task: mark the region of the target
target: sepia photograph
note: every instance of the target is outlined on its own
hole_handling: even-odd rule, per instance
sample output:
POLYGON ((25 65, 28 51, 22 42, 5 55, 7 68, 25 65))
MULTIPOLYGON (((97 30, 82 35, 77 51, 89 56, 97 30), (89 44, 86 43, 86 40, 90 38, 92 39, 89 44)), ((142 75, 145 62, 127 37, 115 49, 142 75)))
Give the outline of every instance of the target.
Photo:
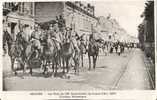
POLYGON ((65 1, 23 2, 3 2, 2 13, 3 30, 2 37, 3 54, 2 58, 3 86, 3 91, 42 91, 65 90, 139 90, 155 90, 155 52, 154 9, 154 1, 144 0, 103 0, 101 1, 65 1))

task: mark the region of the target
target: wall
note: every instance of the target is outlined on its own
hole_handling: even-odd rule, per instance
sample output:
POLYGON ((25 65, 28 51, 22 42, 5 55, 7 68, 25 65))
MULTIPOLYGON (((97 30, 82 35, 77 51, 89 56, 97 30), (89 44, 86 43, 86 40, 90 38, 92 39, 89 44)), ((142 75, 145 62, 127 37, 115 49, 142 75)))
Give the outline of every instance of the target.
POLYGON ((46 22, 51 20, 55 20, 56 18, 56 16, 58 16, 62 14, 63 12, 64 5, 63 7, 63 2, 36 2, 35 5, 35 12, 36 22, 40 22, 38 23, 42 22, 46 22))
MULTIPOLYGON (((5 19, 5 24, 7 24, 6 26, 8 31, 12 36, 14 40, 16 39, 16 35, 19 31, 19 21, 20 19, 20 23, 23 25, 27 25, 28 26, 27 29, 30 28, 28 29, 32 29, 34 25, 33 13, 30 13, 34 11, 31 9, 31 5, 34 3, 28 2, 24 2, 24 7, 22 8, 24 8, 23 12, 19 12, 18 8, 17 11, 11 11, 11 12, 7 14, 7 18, 6 16, 3 16, 4 21, 5 19)), ((28 34, 30 34, 29 32, 28 34)))
POLYGON ((92 30, 92 25, 95 26, 96 26, 97 20, 94 18, 89 16, 78 10, 72 8, 66 5, 64 9, 64 14, 66 21, 66 26, 69 27, 73 27, 80 35, 84 33, 86 34, 90 34, 92 30))

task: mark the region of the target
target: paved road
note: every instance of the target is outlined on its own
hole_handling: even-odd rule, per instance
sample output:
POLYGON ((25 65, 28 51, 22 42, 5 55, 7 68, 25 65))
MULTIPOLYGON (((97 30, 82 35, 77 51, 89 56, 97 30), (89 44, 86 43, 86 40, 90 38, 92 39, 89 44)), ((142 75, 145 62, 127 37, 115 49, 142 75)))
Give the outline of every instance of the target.
POLYGON ((4 63, 3 67, 3 71, 4 89, 7 90, 90 90, 95 90, 99 89, 108 90, 131 90, 135 89, 140 90, 145 90, 152 89, 152 85, 148 75, 146 67, 143 61, 143 53, 138 49, 134 49, 132 50, 126 50, 125 53, 120 56, 114 53, 107 56, 106 56, 102 54, 100 55, 97 62, 97 66, 95 70, 93 69, 90 71, 88 71, 88 60, 89 59, 85 58, 85 67, 81 68, 80 67, 80 72, 79 76, 75 75, 73 71, 72 71, 68 74, 69 78, 70 79, 58 77, 56 78, 52 77, 48 77, 46 78, 41 74, 39 69, 35 69, 33 75, 34 76, 31 76, 27 74, 24 75, 24 78, 20 77, 23 76, 21 71, 18 76, 13 76, 10 72, 9 62, 9 58, 5 57, 3 63, 4 63))

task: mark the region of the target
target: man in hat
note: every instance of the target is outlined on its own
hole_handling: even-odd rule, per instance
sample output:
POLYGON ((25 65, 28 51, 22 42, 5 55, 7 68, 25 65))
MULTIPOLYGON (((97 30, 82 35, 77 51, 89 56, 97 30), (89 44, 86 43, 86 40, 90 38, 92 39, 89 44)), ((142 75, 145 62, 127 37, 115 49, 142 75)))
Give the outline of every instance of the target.
POLYGON ((58 26, 61 32, 62 30, 63 32, 63 28, 65 27, 65 20, 63 15, 60 15, 58 21, 58 26))
POLYGON ((35 56, 38 57, 39 56, 41 49, 40 51, 41 47, 40 40, 41 33, 40 35, 41 32, 39 30, 39 26, 40 25, 36 24, 35 23, 34 30, 31 35, 31 40, 30 40, 32 43, 32 45, 36 51, 37 55, 35 56))
POLYGON ((54 30, 56 29, 54 29, 52 24, 49 25, 48 33, 50 36, 56 38, 55 33, 54 35, 54 30))

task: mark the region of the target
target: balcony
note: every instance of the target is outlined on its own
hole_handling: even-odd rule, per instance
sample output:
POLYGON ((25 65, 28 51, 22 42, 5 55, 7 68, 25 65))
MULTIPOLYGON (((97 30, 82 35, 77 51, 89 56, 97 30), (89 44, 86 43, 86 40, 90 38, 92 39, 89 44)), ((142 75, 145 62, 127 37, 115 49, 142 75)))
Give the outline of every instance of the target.
POLYGON ((88 11, 87 11, 87 7, 83 7, 83 5, 80 7, 78 6, 74 3, 67 1, 65 4, 70 7, 74 9, 73 10, 75 9, 91 17, 96 18, 94 15, 95 14, 92 14, 88 11), (85 8, 86 10, 84 10, 85 8))
POLYGON ((18 10, 18 6, 19 4, 16 5, 16 4, 9 2, 11 3, 4 3, 3 6, 3 14, 5 17, 8 13, 13 12, 18 10))

